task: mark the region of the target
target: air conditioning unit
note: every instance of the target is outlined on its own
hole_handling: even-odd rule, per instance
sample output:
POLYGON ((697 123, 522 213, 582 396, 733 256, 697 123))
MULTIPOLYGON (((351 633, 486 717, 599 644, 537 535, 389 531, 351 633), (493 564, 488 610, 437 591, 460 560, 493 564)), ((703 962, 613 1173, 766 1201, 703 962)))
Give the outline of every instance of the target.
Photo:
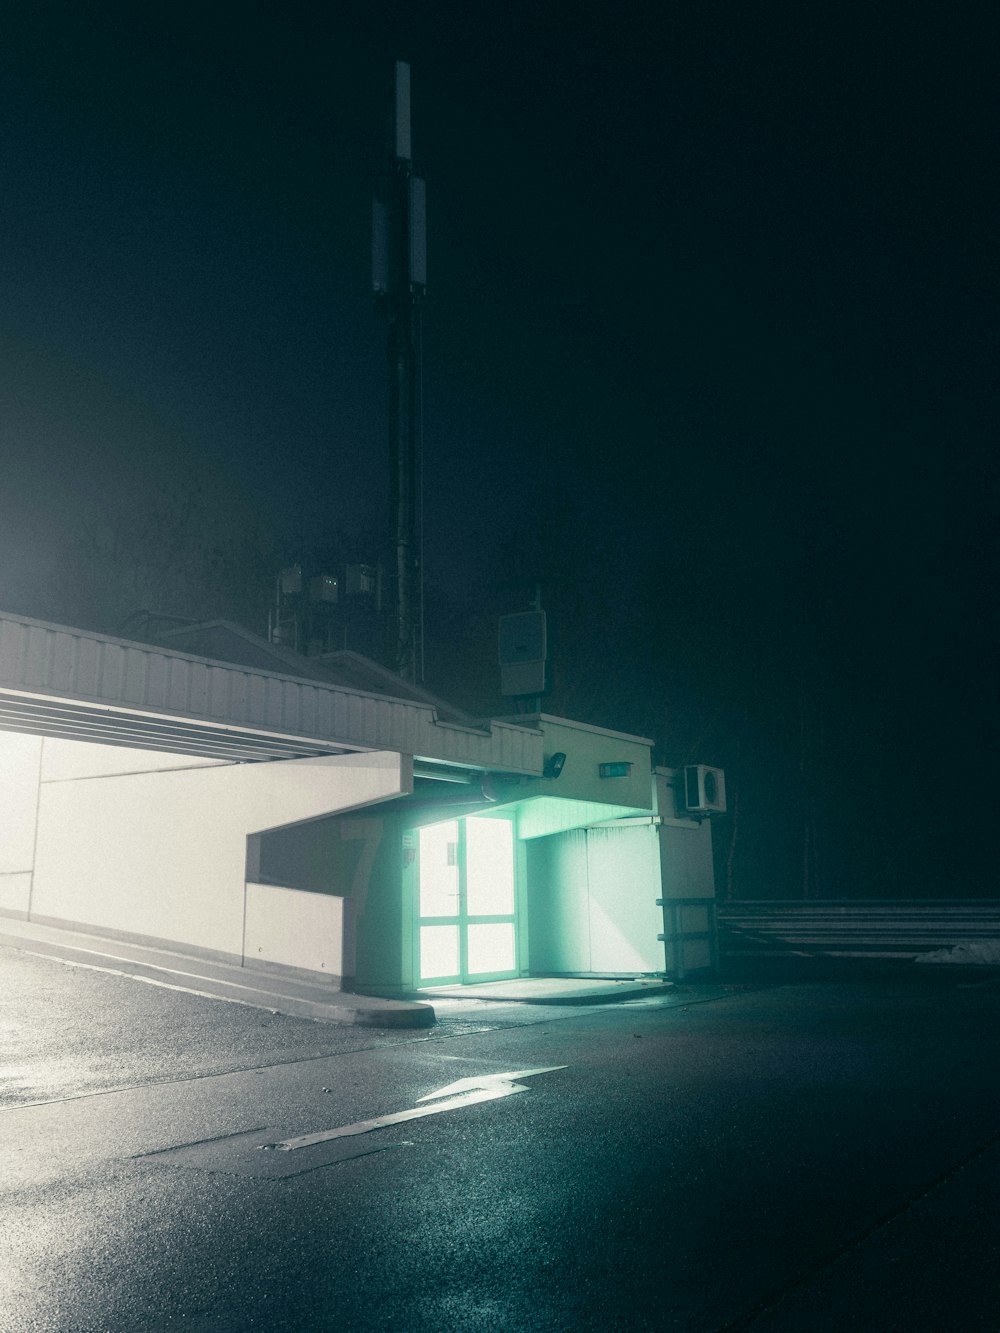
POLYGON ((726 812, 725 777, 723 769, 698 764, 685 766, 683 773, 683 805, 686 812, 697 814, 720 814, 726 812))

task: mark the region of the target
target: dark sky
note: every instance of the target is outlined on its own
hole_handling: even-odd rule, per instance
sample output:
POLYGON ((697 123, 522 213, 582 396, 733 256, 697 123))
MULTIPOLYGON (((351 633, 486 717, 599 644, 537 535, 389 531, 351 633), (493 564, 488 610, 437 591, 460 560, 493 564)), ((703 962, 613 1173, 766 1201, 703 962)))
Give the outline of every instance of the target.
POLYGON ((635 635, 635 661, 669 654, 674 630, 700 596, 735 627, 709 641, 731 660, 768 633, 754 609, 786 605, 779 635, 803 612, 820 623, 810 649, 852 682, 844 698, 891 700, 907 744, 936 711, 929 741, 962 726, 958 695, 983 719, 996 675, 989 662, 996 567, 996 9, 984 4, 758 4, 385 4, 29 5, 5 21, 0 80, 0 425, 3 455, 0 602, 16 604, 26 570, 58 565, 59 539, 110 502, 143 505, 150 489, 182 476, 274 529, 279 543, 322 543, 331 529, 372 530, 385 511, 384 331, 369 299, 369 200, 384 159, 384 106, 392 60, 412 62, 415 166, 428 179, 429 291, 424 314, 427 579, 459 591, 492 573, 499 543, 557 530, 567 565, 605 610, 593 634, 635 635))

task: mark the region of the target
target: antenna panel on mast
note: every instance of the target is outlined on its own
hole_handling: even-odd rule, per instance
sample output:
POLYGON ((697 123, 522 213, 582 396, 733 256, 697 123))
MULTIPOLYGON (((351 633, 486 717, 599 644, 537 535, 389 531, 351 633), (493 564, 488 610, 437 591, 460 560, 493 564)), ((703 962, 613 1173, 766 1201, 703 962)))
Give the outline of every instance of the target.
POLYGON ((389 291, 390 277, 389 213, 386 203, 376 196, 373 200, 372 219, 372 291, 378 296, 383 296, 389 291))
POLYGON ((400 160, 408 160, 412 157, 411 144, 410 97, 410 67, 407 62, 396 61, 395 66, 394 91, 394 156, 400 160))
POLYGON ((409 213, 409 249, 410 271, 409 275, 411 287, 426 287, 426 185, 424 179, 412 176, 410 180, 409 213))

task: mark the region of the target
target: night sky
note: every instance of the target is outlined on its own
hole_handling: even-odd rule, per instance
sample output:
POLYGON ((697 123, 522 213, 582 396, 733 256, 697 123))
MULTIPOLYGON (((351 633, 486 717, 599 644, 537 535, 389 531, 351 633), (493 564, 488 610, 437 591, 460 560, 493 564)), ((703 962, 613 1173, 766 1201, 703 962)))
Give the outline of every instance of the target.
POLYGON ((0 607, 103 629, 98 533, 118 533, 123 586, 131 549, 170 528, 169 505, 194 504, 180 563, 195 564, 211 533, 248 533, 263 564, 333 544, 377 545, 386 517, 385 331, 369 297, 369 202, 385 159, 385 107, 393 59, 412 62, 415 167, 428 181, 428 294, 424 310, 424 496, 430 685, 469 704, 500 711, 492 660, 495 613, 525 606, 531 577, 541 577, 558 658, 552 707, 657 738, 659 758, 724 763, 744 792, 735 892, 821 896, 995 893, 996 703, 996 11, 988 5, 727 3, 647 6, 523 4, 33 5, 6 19, 0 79, 0 501, 0 607))

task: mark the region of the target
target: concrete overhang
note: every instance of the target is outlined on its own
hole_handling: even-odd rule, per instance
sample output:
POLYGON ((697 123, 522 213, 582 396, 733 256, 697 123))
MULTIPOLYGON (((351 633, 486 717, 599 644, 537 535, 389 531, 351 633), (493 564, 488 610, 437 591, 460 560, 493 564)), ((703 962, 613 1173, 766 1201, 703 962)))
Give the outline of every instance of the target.
POLYGON ((583 800, 539 795, 487 810, 483 814, 501 813, 513 818, 518 838, 524 841, 616 821, 651 815, 648 807, 630 807, 607 802, 601 803, 583 800))
MULTIPOLYGON (((653 813, 652 749, 654 742, 650 739, 543 713, 520 715, 520 724, 535 729, 543 742, 543 777, 530 783, 533 798, 550 797, 558 801, 574 800, 631 812, 653 813), (565 756, 557 773, 548 764, 557 755, 565 756)), ((522 792, 516 792, 502 794, 502 799, 520 799, 522 792)))
MULTIPOLYGON (((652 740, 548 714, 518 715, 541 738, 545 762, 541 775, 491 774, 489 780, 465 795, 459 787, 448 803, 458 813, 513 819, 520 840, 529 840, 620 820, 653 819, 657 813, 651 763, 652 740), (556 754, 565 756, 557 775, 547 763, 556 754)), ((428 819, 445 817, 444 806, 420 790, 402 803, 411 810, 424 805, 428 819)), ((415 765, 414 774, 418 779, 435 776, 431 765, 415 765)), ((436 775, 446 779, 449 775, 440 769, 436 775)), ((450 780, 460 782, 462 777, 455 773, 450 780)))
POLYGON ((506 721, 471 725, 442 721, 432 705, 237 665, 0 612, 0 729, 79 740, 168 751, 239 762, 297 758, 354 751, 392 751, 453 769, 537 777, 543 770, 543 739, 536 729, 506 721))

